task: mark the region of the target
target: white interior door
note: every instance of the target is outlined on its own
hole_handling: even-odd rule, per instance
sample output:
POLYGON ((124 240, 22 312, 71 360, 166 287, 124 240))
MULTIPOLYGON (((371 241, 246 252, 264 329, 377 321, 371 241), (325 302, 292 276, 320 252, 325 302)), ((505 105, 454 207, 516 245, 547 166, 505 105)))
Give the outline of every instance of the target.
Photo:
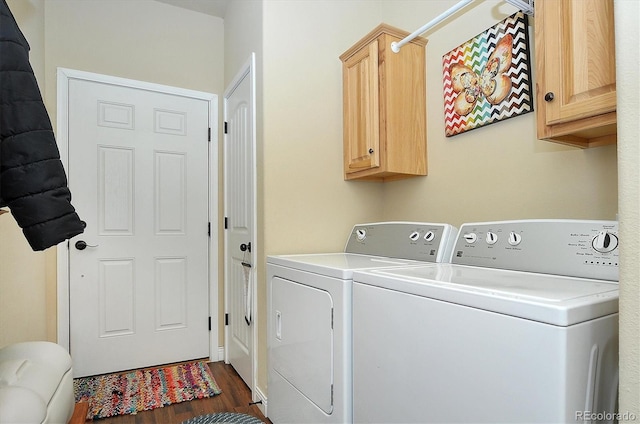
POLYGON ((94 81, 71 79, 68 85, 68 165, 69 183, 79 215, 87 224, 85 233, 71 240, 69 254, 70 351, 73 357, 75 376, 92 375, 205 357, 209 357, 209 168, 209 102, 202 99, 94 81))
POLYGON ((226 332, 226 358, 250 388, 254 390, 254 341, 255 315, 254 311, 255 299, 256 252, 255 229, 256 224, 255 197, 255 107, 254 96, 255 78, 252 65, 254 56, 240 72, 225 94, 225 222, 225 292, 228 321, 226 332))

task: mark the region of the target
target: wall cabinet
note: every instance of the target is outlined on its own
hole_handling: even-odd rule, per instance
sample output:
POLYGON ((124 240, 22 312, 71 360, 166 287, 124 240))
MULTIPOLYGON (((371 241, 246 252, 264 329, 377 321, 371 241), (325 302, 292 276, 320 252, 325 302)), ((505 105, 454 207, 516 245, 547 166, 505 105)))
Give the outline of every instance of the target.
POLYGON ((339 57, 343 65, 343 108, 344 176, 345 180, 361 179, 383 181, 427 175, 426 128, 426 98, 425 53, 426 39, 419 37, 402 47, 399 53, 391 51, 391 43, 401 41, 408 33, 382 23, 339 57))
POLYGON ((537 108, 537 128, 538 138, 586 148, 616 143, 616 80, 613 0, 535 0, 535 46, 537 82, 536 92, 537 108))

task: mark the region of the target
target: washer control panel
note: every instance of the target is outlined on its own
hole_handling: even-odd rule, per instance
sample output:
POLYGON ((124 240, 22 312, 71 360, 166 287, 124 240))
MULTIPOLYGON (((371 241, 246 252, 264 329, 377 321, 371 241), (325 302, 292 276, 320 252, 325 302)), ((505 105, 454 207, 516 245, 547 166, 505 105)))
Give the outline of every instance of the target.
POLYGON ((347 241, 345 252, 351 253, 434 262, 449 262, 458 229, 448 224, 440 223, 406 222, 378 222, 380 223, 359 224, 354 227, 347 241))
POLYGON ((493 222, 466 223, 461 226, 456 241, 451 261, 455 264, 544 273, 567 276, 617 281, 619 274, 619 246, 618 225, 616 221, 568 220, 521 220, 493 222))

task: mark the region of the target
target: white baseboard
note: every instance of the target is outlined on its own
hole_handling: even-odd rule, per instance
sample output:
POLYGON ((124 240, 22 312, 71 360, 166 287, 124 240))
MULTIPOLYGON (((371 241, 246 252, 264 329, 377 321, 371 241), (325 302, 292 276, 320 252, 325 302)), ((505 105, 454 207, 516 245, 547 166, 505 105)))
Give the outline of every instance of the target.
POLYGON ((224 361, 225 359, 225 355, 224 346, 220 346, 217 351, 212 349, 209 360, 212 362, 224 361))
POLYGON ((258 401, 262 402, 258 404, 257 405, 265 417, 268 417, 267 408, 267 397, 259 387, 256 387, 254 394, 254 402, 258 401))

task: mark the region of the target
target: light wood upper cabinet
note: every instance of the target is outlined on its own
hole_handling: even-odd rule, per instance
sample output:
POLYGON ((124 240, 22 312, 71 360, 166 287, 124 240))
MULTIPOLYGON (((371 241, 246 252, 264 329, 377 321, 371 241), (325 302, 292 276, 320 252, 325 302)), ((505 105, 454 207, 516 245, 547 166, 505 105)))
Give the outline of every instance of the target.
POLYGON ((613 0, 535 0, 535 51, 537 67, 537 126, 538 138, 586 148, 616 143, 616 83, 613 0))
POLYGON ((426 133, 426 114, 425 39, 419 37, 401 48, 399 54, 391 51, 391 43, 400 41, 410 33, 382 24, 340 56, 343 64, 344 168, 345 180, 360 179, 385 181, 427 174, 426 133))

